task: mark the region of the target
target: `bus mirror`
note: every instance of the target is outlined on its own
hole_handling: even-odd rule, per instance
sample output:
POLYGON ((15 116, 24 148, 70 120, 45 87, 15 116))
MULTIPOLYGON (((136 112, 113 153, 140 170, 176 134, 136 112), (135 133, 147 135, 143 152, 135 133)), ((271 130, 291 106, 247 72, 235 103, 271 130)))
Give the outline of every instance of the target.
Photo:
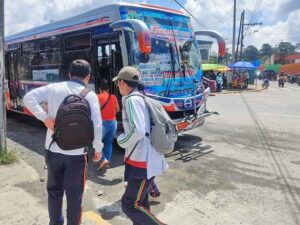
POLYGON ((137 36, 138 43, 141 54, 148 55, 151 53, 151 38, 150 31, 146 24, 143 21, 135 19, 127 19, 123 20, 120 20, 110 24, 110 27, 114 29, 115 30, 119 29, 123 29, 127 27, 133 29, 137 36))
POLYGON ((219 56, 224 57, 226 53, 226 47, 225 40, 218 32, 214 31, 207 30, 203 30, 201 31, 195 31, 195 36, 206 36, 216 39, 218 43, 219 51, 219 56))

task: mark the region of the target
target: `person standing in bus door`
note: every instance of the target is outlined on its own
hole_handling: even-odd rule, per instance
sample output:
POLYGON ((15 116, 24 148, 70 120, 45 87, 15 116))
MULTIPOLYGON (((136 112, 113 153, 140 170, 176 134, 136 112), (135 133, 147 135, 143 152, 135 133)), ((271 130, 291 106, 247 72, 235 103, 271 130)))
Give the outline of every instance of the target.
POLYGON ((133 224, 154 225, 162 224, 150 211, 150 206, 148 200, 148 193, 155 177, 161 174, 167 170, 168 166, 163 154, 157 152, 151 144, 149 139, 146 135, 146 133, 150 133, 150 114, 143 98, 139 96, 133 96, 139 93, 138 89, 139 81, 139 71, 133 67, 125 67, 120 70, 118 74, 113 80, 117 85, 122 96, 122 102, 123 108, 122 113, 124 133, 119 136, 117 140, 120 147, 125 148, 125 155, 124 159, 125 163, 125 167, 124 180, 127 181, 126 189, 121 201, 123 212, 129 217, 133 224))
POLYGON ((117 99, 115 95, 109 93, 109 87, 108 83, 106 79, 103 79, 100 84, 100 94, 98 94, 98 98, 100 103, 103 128, 102 133, 102 141, 104 145, 102 152, 102 156, 98 170, 99 169, 100 171, 109 167, 109 163, 111 159, 112 152, 112 148, 113 140, 115 136, 117 128, 117 124, 116 115, 120 110, 120 108, 117 99))
MULTIPOLYGON (((82 148, 71 150, 62 150, 55 141, 51 146, 52 135, 54 132, 55 120, 58 109, 66 97, 72 94, 79 94, 85 90, 90 78, 91 68, 88 62, 84 60, 74 60, 70 66, 70 80, 64 82, 54 83, 34 89, 24 96, 24 104, 36 118, 44 122, 47 128, 47 132, 45 145, 46 151, 45 153, 48 171, 47 189, 48 195, 48 208, 50 220, 50 225, 64 225, 64 219, 62 209, 62 205, 64 192, 66 193, 67 205, 67 224, 81 224, 82 209, 81 205, 86 178, 87 158, 87 148, 82 148), (47 102, 47 110, 41 106, 40 102, 47 102)), ((90 91, 85 95, 85 100, 89 103, 94 130, 94 140, 92 144, 95 150, 93 161, 99 161, 101 157, 102 141, 102 124, 99 103, 97 96, 94 92, 90 91)))

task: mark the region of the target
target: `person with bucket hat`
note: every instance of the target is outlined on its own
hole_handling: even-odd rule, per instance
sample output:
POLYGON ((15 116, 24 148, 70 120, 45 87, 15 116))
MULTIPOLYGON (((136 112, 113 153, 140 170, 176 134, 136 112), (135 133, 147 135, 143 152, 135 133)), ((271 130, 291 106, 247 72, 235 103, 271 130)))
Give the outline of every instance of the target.
POLYGON ((148 200, 148 196, 152 184, 155 177, 161 174, 167 170, 168 166, 163 154, 158 152, 151 144, 149 139, 146 135, 150 133, 150 115, 144 100, 138 90, 138 87, 141 83, 139 77, 139 71, 133 67, 123 67, 113 80, 117 85, 122 96, 122 104, 123 108, 122 113, 124 132, 118 137, 117 141, 121 148, 125 148, 125 158, 124 156, 125 168, 124 179, 127 183, 125 192, 122 197, 122 209, 126 215, 130 218, 134 225, 141 224, 146 225, 163 224, 150 211, 150 206, 148 200))

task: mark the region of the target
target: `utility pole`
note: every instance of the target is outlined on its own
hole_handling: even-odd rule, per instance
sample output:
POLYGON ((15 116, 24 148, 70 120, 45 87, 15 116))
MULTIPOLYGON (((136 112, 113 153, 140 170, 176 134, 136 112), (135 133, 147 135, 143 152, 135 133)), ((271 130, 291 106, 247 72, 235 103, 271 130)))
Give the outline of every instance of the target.
POLYGON ((4 80, 5 74, 4 45, 4 0, 0 0, 0 105, 1 103, 0 110, 0 153, 6 151, 6 114, 4 92, 4 80))
POLYGON ((234 58, 236 62, 238 59, 238 55, 239 57, 238 53, 242 53, 239 50, 239 45, 241 44, 242 47, 241 39, 243 26, 244 20, 244 15, 245 11, 243 11, 241 15, 240 24, 239 28, 238 39, 237 46, 234 58))
POLYGON ((236 39, 235 41, 236 35, 236 0, 234 0, 233 15, 233 33, 232 48, 232 57, 235 62, 235 43, 236 39))
POLYGON ((244 33, 244 24, 245 10, 243 10, 242 15, 242 19, 241 23, 242 21, 241 32, 241 44, 240 57, 240 61, 242 61, 243 57, 243 47, 244 33))
MULTIPOLYGON (((255 26, 259 26, 257 25, 261 26, 264 24, 260 22, 261 23, 244 23, 244 14, 243 16, 243 21, 241 35, 241 51, 240 60, 244 59, 243 58, 243 48, 244 32, 244 26, 249 26, 247 27, 255 26)), ((246 11, 243 11, 243 15, 245 12, 246 11)))

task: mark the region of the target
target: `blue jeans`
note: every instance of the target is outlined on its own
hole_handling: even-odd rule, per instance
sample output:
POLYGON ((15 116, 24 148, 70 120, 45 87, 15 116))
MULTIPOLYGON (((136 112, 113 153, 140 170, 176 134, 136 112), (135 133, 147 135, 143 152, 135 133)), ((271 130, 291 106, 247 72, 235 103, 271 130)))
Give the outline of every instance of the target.
POLYGON ((114 139, 117 128, 117 121, 115 120, 110 120, 112 121, 106 120, 103 121, 102 137, 102 141, 104 145, 102 152, 102 156, 101 160, 106 160, 110 161, 112 153, 112 147, 113 139, 114 139))

